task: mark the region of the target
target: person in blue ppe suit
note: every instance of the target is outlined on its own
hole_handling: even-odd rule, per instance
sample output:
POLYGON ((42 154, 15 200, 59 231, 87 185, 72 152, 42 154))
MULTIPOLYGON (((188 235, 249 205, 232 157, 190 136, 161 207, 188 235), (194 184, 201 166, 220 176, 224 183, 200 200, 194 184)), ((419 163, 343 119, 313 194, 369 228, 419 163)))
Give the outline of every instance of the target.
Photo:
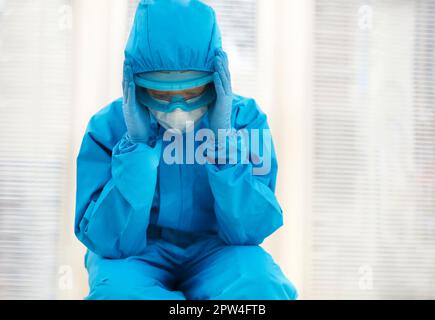
MULTIPOLYGON (((278 165, 272 145, 272 163, 270 173, 259 176, 253 174, 254 164, 238 162, 231 164, 210 161, 205 164, 169 164, 162 160, 162 152, 168 144, 162 136, 166 129, 177 129, 188 120, 196 121, 193 130, 208 128, 217 133, 221 130, 268 129, 267 119, 254 100, 232 93, 227 57, 222 48, 221 38, 214 11, 208 6, 197 0, 156 0, 140 2, 125 52, 124 77, 123 83, 124 95, 94 115, 88 124, 77 160, 77 181, 75 234, 86 247, 85 265, 89 274, 90 292, 86 299, 245 299, 297 299, 297 292, 270 255, 258 245, 283 224, 282 212, 274 193, 278 165)), ((239 148, 238 139, 230 135, 227 142, 239 148)), ((222 146, 215 139, 212 146, 217 150, 222 146)), ((208 158, 217 157, 218 152, 211 152, 208 158)))

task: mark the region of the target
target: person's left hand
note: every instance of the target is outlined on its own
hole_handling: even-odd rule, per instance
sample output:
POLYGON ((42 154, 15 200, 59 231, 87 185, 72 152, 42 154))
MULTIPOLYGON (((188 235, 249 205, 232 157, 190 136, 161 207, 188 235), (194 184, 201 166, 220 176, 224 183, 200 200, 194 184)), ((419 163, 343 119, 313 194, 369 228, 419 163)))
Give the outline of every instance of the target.
POLYGON ((218 129, 231 130, 231 122, 232 108, 233 96, 231 83, 231 79, 227 54, 220 48, 217 52, 215 59, 215 64, 214 83, 217 96, 215 106, 209 110, 209 118, 210 128, 215 134, 217 138, 218 129))

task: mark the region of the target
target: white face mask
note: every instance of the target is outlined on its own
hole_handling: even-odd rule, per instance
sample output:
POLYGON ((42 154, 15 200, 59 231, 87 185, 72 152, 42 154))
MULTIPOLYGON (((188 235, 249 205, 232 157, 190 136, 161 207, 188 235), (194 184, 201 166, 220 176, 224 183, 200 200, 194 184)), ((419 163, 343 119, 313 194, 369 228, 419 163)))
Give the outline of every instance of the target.
POLYGON ((208 107, 206 106, 192 111, 187 112, 180 109, 176 109, 172 112, 167 113, 154 110, 150 109, 150 111, 154 116, 161 126, 167 129, 175 129, 179 130, 183 132, 190 129, 194 124, 196 125, 200 120, 208 111, 208 107))

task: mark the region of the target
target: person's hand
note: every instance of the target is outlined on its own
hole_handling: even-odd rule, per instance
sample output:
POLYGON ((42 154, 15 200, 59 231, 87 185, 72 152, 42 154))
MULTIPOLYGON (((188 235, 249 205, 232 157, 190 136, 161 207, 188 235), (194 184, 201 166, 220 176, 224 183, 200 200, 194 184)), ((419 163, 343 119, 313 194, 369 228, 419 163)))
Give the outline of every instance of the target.
POLYGON ((132 67, 126 62, 124 66, 123 91, 123 112, 127 128, 129 141, 133 143, 150 143, 151 133, 150 115, 148 109, 137 102, 136 97, 136 86, 134 82, 132 67))
POLYGON ((227 54, 221 49, 217 51, 215 59, 215 64, 214 83, 217 96, 215 106, 209 110, 209 118, 210 128, 215 134, 217 139, 218 130, 221 129, 227 130, 231 129, 231 122, 232 108, 233 96, 231 84, 231 79, 227 54))

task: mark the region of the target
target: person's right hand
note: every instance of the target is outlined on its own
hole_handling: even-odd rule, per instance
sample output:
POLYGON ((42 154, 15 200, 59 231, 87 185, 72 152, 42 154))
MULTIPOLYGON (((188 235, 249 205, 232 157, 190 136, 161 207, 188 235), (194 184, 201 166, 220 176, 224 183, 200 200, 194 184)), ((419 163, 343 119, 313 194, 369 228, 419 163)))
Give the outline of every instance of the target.
POLYGON ((131 66, 126 62, 124 65, 123 92, 123 112, 127 128, 129 141, 133 143, 144 143, 149 144, 152 130, 150 120, 150 115, 148 110, 145 106, 141 106, 136 99, 136 86, 134 82, 133 71, 131 66))
POLYGON ((209 116, 210 129, 214 132, 217 138, 220 129, 228 130, 231 129, 232 106, 233 100, 233 96, 231 82, 231 75, 230 75, 228 58, 227 54, 221 49, 216 51, 215 64, 214 83, 217 96, 215 104, 209 111, 209 116))

